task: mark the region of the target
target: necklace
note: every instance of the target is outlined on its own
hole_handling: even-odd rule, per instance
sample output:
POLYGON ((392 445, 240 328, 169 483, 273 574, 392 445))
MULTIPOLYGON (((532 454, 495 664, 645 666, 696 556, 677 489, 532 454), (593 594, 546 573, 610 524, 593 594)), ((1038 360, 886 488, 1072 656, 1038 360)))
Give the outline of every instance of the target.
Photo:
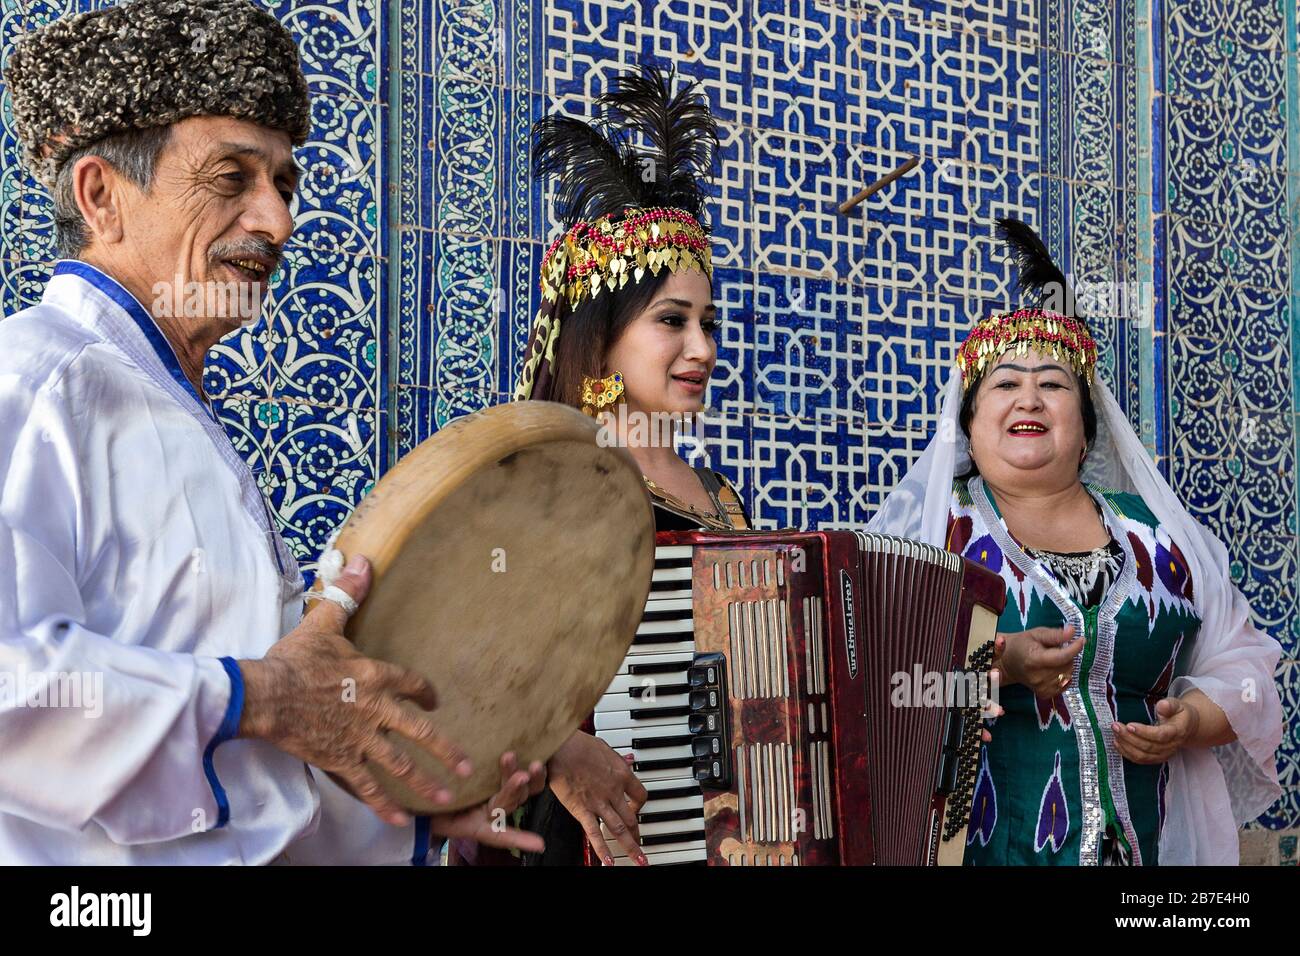
POLYGON ((1066 553, 1040 550, 1026 547, 1025 552, 1037 560, 1045 561, 1073 576, 1080 576, 1086 573, 1096 574, 1104 562, 1109 563, 1115 559, 1109 544, 1086 552, 1074 553, 1066 553))
POLYGON ((708 524, 730 527, 724 516, 714 511, 703 511, 664 489, 647 476, 643 475, 643 480, 648 490, 671 506, 680 511, 684 511, 698 517, 708 524))

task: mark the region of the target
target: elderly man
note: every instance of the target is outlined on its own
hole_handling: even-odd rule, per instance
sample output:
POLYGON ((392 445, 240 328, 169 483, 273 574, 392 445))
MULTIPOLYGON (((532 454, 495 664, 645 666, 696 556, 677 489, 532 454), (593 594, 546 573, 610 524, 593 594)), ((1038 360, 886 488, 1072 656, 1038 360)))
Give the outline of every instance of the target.
POLYGON ((422 712, 436 705, 431 686, 418 675, 360 656, 341 635, 350 603, 364 599, 370 579, 364 558, 348 566, 331 597, 303 617, 302 578, 248 469, 226 438, 199 383, 206 350, 250 317, 226 306, 244 301, 257 310, 294 225, 289 210, 298 177, 291 150, 308 136, 309 98, 292 37, 275 19, 245 0, 139 0, 54 22, 18 43, 5 72, 28 164, 53 196, 60 260, 40 304, 0 322, 0 863, 422 862, 435 832, 535 850, 537 837, 496 827, 492 818, 541 788, 540 765, 521 772, 503 755, 502 791, 482 808, 413 821, 379 790, 373 769, 384 768, 434 800, 449 799, 438 783, 395 749, 387 734, 399 733, 462 774, 467 762, 422 712), (333 775, 355 799, 303 764, 333 775), (207 290, 207 295, 172 294, 176 288, 207 290))

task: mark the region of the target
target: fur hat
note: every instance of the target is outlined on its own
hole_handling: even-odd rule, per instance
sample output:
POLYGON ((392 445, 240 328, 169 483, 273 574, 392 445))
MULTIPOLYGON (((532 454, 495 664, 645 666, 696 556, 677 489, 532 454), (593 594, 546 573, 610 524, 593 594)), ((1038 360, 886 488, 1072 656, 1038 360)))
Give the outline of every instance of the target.
POLYGON ((27 163, 37 180, 52 190, 62 163, 75 151, 118 132, 169 125, 191 116, 233 116, 287 132, 295 146, 306 141, 310 124, 310 101, 293 36, 278 20, 250 0, 128 0, 120 5, 58 19, 28 34, 16 43, 4 74, 11 92, 15 124, 27 163))

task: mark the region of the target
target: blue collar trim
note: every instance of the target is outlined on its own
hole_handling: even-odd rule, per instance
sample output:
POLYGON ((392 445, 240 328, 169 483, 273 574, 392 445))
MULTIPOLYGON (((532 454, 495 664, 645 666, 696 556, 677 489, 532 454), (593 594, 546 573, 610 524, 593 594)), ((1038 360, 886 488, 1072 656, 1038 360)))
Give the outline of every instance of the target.
POLYGON ((55 265, 53 276, 67 274, 74 275, 89 283, 112 300, 130 316, 147 340, 165 369, 171 376, 198 404, 215 422, 216 416, 206 398, 198 392, 182 370, 174 349, 148 312, 134 296, 113 278, 90 264, 77 260, 61 260, 55 265))

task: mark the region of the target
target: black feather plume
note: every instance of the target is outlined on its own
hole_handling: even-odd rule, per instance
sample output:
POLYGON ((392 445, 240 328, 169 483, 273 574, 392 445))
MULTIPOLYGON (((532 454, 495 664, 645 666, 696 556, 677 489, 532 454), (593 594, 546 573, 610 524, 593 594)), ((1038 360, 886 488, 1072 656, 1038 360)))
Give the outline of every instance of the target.
POLYGON ((638 158, 619 141, 612 141, 586 122, 568 117, 545 117, 534 125, 533 175, 538 179, 553 175, 557 177, 555 200, 557 218, 567 226, 580 218, 594 218, 603 213, 620 211, 624 206, 643 206, 638 158))
POLYGON ((683 209, 700 218, 703 214, 705 185, 710 177, 718 147, 718 130, 705 99, 693 81, 674 96, 671 89, 676 75, 647 66, 639 74, 626 74, 617 79, 616 88, 596 100, 602 114, 590 123, 568 117, 546 117, 534 125, 534 177, 557 176, 555 216, 566 226, 577 220, 621 214, 625 207, 665 206, 683 209))
POLYGON ((1072 317, 1076 317, 1076 301, 1073 289, 1052 259, 1048 249, 1032 228, 1023 222, 1012 218, 1001 218, 997 221, 997 236, 1008 243, 1018 271, 1017 286, 1020 291, 1036 298, 1040 306, 1072 317))
POLYGON ((640 75, 630 74, 622 76, 616 89, 600 97, 600 104, 608 109, 606 123, 622 129, 625 135, 640 134, 649 151, 639 153, 642 179, 646 179, 654 204, 684 209, 699 218, 703 206, 702 181, 711 178, 714 157, 719 149, 718 129, 705 98, 698 92, 696 82, 689 83, 675 97, 671 90, 674 75, 644 66, 640 75))

